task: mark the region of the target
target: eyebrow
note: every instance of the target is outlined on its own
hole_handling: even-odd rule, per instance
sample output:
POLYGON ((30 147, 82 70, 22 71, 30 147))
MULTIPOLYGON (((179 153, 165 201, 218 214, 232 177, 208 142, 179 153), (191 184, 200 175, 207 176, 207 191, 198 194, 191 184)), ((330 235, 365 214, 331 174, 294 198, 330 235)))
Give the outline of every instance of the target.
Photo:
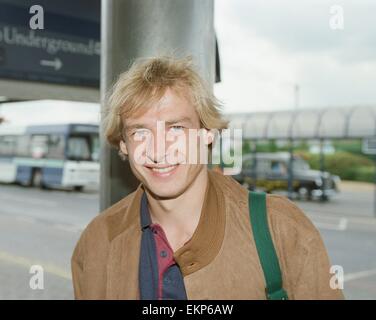
POLYGON ((165 121, 166 124, 169 125, 177 123, 186 122, 190 124, 192 124, 192 122, 190 118, 191 117, 180 117, 182 118, 172 119, 174 120, 165 121))
MULTIPOLYGON (((165 122, 166 125, 171 125, 177 123, 188 122, 186 123, 192 124, 190 117, 183 117, 166 121, 165 122)), ((134 124, 128 125, 126 126, 126 130, 140 129, 147 128, 148 128, 148 125, 140 123, 136 123, 134 124)))
POLYGON ((139 129, 147 128, 147 126, 142 124, 131 124, 133 125, 128 125, 126 126, 126 130, 139 129))

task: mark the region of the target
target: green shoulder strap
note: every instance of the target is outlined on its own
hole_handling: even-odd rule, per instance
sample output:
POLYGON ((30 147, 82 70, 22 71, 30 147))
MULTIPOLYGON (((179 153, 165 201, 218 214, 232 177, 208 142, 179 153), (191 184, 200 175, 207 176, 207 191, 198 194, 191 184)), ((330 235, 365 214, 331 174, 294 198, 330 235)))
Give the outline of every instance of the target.
POLYGON ((268 225, 266 207, 266 193, 252 192, 249 192, 249 211, 252 229, 261 265, 263 270, 266 283, 266 295, 268 300, 287 300, 288 298, 287 294, 282 285, 282 277, 278 259, 275 250, 268 225))

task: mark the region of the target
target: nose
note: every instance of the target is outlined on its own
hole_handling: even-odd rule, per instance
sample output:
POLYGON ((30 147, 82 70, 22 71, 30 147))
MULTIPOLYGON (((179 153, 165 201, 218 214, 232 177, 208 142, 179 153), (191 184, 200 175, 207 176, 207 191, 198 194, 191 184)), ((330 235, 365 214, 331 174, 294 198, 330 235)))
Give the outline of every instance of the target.
POLYGON ((160 133, 157 133, 153 131, 152 135, 149 137, 146 146, 146 156, 149 161, 149 162, 156 163, 164 163, 166 156, 166 144, 165 135, 160 133))

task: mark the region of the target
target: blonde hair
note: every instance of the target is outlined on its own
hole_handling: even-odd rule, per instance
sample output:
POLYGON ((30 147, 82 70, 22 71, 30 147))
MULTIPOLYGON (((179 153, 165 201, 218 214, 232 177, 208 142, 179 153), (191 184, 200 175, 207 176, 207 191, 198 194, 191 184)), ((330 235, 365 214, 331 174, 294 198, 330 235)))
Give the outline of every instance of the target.
POLYGON ((221 130, 227 128, 228 122, 223 119, 220 111, 221 105, 209 89, 207 85, 194 68, 191 57, 180 59, 169 57, 158 57, 152 58, 142 59, 135 61, 129 70, 121 74, 109 93, 106 101, 106 105, 104 117, 104 128, 105 136, 110 145, 119 148, 119 143, 123 139, 124 125, 121 116, 128 117, 142 111, 153 102, 160 100, 164 93, 169 88, 182 92, 184 88, 189 89, 192 102, 198 115, 203 128, 221 130))

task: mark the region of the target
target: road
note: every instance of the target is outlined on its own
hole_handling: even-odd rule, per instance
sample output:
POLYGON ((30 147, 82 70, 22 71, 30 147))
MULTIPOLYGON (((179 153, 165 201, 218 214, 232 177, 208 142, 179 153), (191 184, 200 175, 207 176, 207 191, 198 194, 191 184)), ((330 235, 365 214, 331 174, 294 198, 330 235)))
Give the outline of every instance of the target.
MULTIPOLYGON (((32 189, 11 185, 0 185, 0 299, 73 299, 70 269, 70 257, 81 232, 87 224, 99 212, 98 195, 95 191, 79 192, 57 191, 32 189), (33 265, 42 265, 44 270, 43 289, 31 289, 29 283, 32 276, 29 267, 33 265)), ((345 274, 344 292, 347 299, 376 299, 376 220, 373 216, 373 187, 367 184, 343 183, 341 187, 342 191, 335 199, 326 203, 297 201, 298 206, 302 208, 320 231, 328 250, 332 265, 339 265, 343 267, 345 274)))
POLYGON ((298 206, 302 208, 307 215, 320 231, 328 250, 332 265, 339 265, 343 267, 345 274, 344 292, 347 299, 376 299, 376 218, 373 211, 374 205, 374 186, 370 184, 351 182, 343 182, 340 187, 341 193, 329 202, 325 203, 313 202, 297 201, 298 206))
POLYGON ((90 220, 97 215, 99 209, 97 193, 78 193, 63 191, 48 191, 12 186, 0 185, 0 299, 73 299, 70 269, 70 257, 81 232, 90 220), (29 283, 32 274, 29 273, 31 265, 41 265, 44 269, 44 290, 31 290, 29 283))

